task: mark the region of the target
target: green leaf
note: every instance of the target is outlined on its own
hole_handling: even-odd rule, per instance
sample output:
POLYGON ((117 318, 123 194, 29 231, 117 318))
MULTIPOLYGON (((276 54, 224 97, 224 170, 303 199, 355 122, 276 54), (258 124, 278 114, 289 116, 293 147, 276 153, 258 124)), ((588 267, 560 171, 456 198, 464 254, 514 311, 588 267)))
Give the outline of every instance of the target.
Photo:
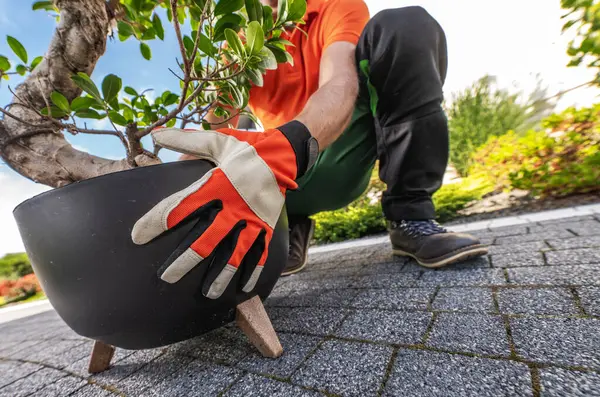
POLYGON ((261 51, 264 46, 264 33, 260 23, 256 21, 251 21, 246 31, 247 40, 246 47, 248 54, 257 54, 261 51))
POLYGON ((173 93, 169 93, 163 100, 163 105, 165 106, 169 106, 174 104, 178 102, 179 100, 179 95, 173 93))
POLYGON ((261 87, 263 86, 264 82, 262 74, 258 71, 253 69, 246 69, 246 74, 248 77, 256 86, 261 87))
POLYGON ((51 93, 51 101, 59 108, 65 112, 70 112, 70 108, 69 103, 65 96, 57 91, 55 91, 51 93))
POLYGON ((126 126, 127 122, 126 118, 117 112, 115 111, 109 111, 108 113, 110 120, 114 122, 116 124, 122 126, 126 126))
POLYGON ((45 10, 50 11, 54 10, 54 5, 52 1, 36 1, 38 2, 34 2, 32 6, 32 10, 38 10, 42 9, 45 10))
POLYGON ((214 30, 214 41, 217 42, 221 41, 225 39, 224 31, 228 28, 234 30, 236 33, 240 31, 243 22, 243 18, 239 15, 235 14, 230 14, 222 17, 216 22, 214 30))
POLYGON ((273 17, 273 10, 272 8, 268 6, 264 6, 263 9, 263 28, 265 32, 268 32, 273 29, 274 22, 273 17))
POLYGON ((276 25, 278 26, 279 25, 283 22, 287 20, 288 10, 288 1, 286 0, 279 0, 278 4, 277 19, 276 25))
POLYGON ((306 12, 307 7, 306 0, 290 0, 289 9, 288 11, 287 20, 296 22, 302 20, 306 12))
POLYGON ((144 107, 144 111, 145 117, 147 117, 150 121, 154 122, 158 120, 158 116, 156 114, 150 106, 146 106, 144 107))
POLYGON ((217 53, 217 49, 215 48, 213 44, 207 36, 202 33, 201 34, 199 41, 199 48, 204 54, 208 55, 213 56, 217 53))
POLYGON ((160 40, 164 40, 164 30, 160 17, 156 14, 154 14, 152 21, 152 22, 157 38, 158 36, 160 40))
POLYGON ((125 92, 130 95, 135 96, 139 96, 136 90, 129 86, 126 86, 124 89, 125 92))
POLYGON ((34 58, 30 66, 31 70, 35 69, 43 59, 43 57, 41 56, 37 56, 39 57, 34 58))
POLYGON ((127 23, 121 20, 117 21, 117 25, 120 41, 124 41, 129 37, 134 34, 134 31, 132 27, 127 23))
POLYGON ((25 63, 29 62, 28 61, 28 57, 27 52, 22 44, 15 38, 11 36, 7 36, 7 42, 17 57, 25 63))
POLYGON ((49 115, 49 113, 51 117, 57 118, 61 118, 66 116, 67 114, 61 109, 56 106, 51 106, 50 108, 50 113, 47 108, 48 107, 44 107, 40 112, 44 115, 49 115))
POLYGON ((135 120, 135 116, 133 110, 130 108, 126 106, 123 109, 123 115, 127 122, 128 123, 132 122, 135 120))
POLYGON ((83 109, 75 112, 75 116, 80 118, 101 119, 102 119, 107 116, 105 115, 107 114, 101 114, 96 111, 92 109, 83 109))
POLYGON ((144 1, 145 0, 132 0, 131 3, 132 8, 137 12, 140 12, 142 9, 142 5, 144 1))
POLYGON ((83 109, 87 109, 91 107, 92 105, 97 104, 97 102, 94 98, 86 97, 78 97, 73 100, 71 104, 71 110, 76 111, 76 112, 83 109))
POLYGON ((260 24, 262 24, 263 15, 263 11, 262 6, 259 0, 245 0, 245 7, 250 21, 256 21, 260 24))
POLYGON ((147 28, 142 35, 141 40, 145 41, 154 39, 156 35, 155 29, 152 27, 148 28, 147 28))
POLYGON ((96 99, 97 101, 102 102, 102 98, 101 97, 98 89, 95 84, 86 74, 82 72, 78 72, 77 74, 72 76, 71 78, 78 87, 79 87, 96 99))
POLYGON ((140 50, 143 56, 146 60, 150 60, 151 58, 151 50, 147 43, 141 42, 140 45, 140 50))
POLYGON ((277 69, 277 60, 275 56, 271 50, 267 47, 263 47, 260 52, 259 54, 261 58, 261 62, 259 63, 259 67, 261 67, 264 69, 269 70, 273 70, 277 69))
POLYGON ((271 50, 275 57, 278 63, 284 63, 289 62, 293 67, 293 59, 291 55, 287 52, 283 50, 278 47, 268 44, 267 47, 271 50))
POLYGON ((19 64, 18 66, 17 64, 16 71, 17 73, 22 76, 26 74, 27 70, 27 67, 25 65, 19 64))
POLYGON ((220 0, 217 4, 214 10, 214 15, 217 16, 225 14, 230 14, 241 9, 244 4, 244 0, 220 0))
POLYGON ((231 29, 225 29, 225 35, 227 42, 229 46, 236 54, 240 56, 244 56, 245 54, 243 44, 237 33, 231 29))
POLYGON ((102 83, 102 90, 105 102, 109 102, 113 99, 116 98, 122 86, 122 80, 117 76, 113 74, 108 74, 104 79, 102 83))
POLYGON ((167 122, 166 125, 166 126, 170 128, 174 126, 175 126, 177 120, 174 118, 173 118, 167 122))
POLYGON ((189 36, 185 35, 183 38, 183 41, 187 56, 189 58, 191 57, 194 47, 194 42, 189 36))
POLYGON ((0 55, 0 71, 4 72, 8 71, 11 67, 11 65, 7 57, 3 56, 0 55))
POLYGON ((205 121, 203 121, 202 124, 202 128, 205 130, 211 130, 212 128, 211 124, 205 121))

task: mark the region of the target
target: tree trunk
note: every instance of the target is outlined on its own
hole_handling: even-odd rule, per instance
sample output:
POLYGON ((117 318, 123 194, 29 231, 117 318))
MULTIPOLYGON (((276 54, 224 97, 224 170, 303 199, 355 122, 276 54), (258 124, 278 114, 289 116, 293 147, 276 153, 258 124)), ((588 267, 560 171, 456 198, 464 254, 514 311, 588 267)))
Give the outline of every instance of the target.
MULTIPOLYGON (((110 23, 105 1, 101 0, 56 0, 56 4, 60 11, 60 22, 56 29, 43 60, 28 77, 25 81, 16 88, 14 97, 9 109, 10 113, 32 125, 44 123, 43 119, 33 111, 19 104, 24 102, 39 110, 45 108, 51 93, 55 90, 60 92, 70 101, 79 96, 82 92, 72 81, 70 77, 78 72, 84 72, 91 75, 98 60, 105 52, 110 23)), ((59 128, 53 127, 47 132, 15 140, 15 137, 30 135, 40 129, 6 116, 0 123, 0 147, 11 139, 0 154, 9 166, 22 175, 34 181, 54 187, 60 187, 76 181, 131 168, 126 159, 117 161, 105 159, 74 149, 67 141, 59 128)), ((144 154, 135 159, 141 166, 157 162, 144 154)))

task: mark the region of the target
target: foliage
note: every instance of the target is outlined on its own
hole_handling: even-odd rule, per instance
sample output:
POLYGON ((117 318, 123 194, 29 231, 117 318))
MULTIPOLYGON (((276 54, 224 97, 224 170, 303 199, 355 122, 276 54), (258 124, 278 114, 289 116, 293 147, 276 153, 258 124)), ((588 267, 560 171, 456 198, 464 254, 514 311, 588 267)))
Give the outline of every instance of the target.
POLYGON ((35 274, 29 274, 16 280, 0 280, 0 296, 1 296, 10 301, 14 300, 21 297, 28 297, 42 291, 40 284, 35 274))
POLYGON ((576 67, 587 61, 587 67, 593 68, 598 70, 595 80, 595 85, 600 85, 600 2, 597 0, 561 0, 561 7, 569 12, 561 17, 566 20, 563 26, 563 32, 572 29, 576 31, 576 37, 569 43, 569 47, 566 53, 572 58, 567 66, 576 67))
POLYGON ((455 218, 458 212, 466 207, 470 203, 477 200, 481 200, 486 194, 493 191, 493 185, 483 178, 473 176, 469 176, 459 182, 445 185, 440 188, 433 196, 433 200, 437 215, 438 222, 446 222, 455 218))
POLYGON ((580 109, 570 108, 559 114, 553 115, 544 120, 543 124, 549 131, 529 131, 523 136, 510 132, 500 137, 493 137, 477 151, 474 157, 474 165, 470 172, 485 178, 494 184, 496 188, 511 189, 521 189, 531 191, 534 195, 547 196, 564 196, 569 194, 590 192, 600 189, 600 104, 592 107, 580 109))
POLYGON ((27 275, 33 273, 30 261, 25 253, 11 253, 6 255, 0 259, 0 278, 16 278, 27 275))
POLYGON ((470 165, 472 153, 491 136, 499 136, 510 130, 525 130, 534 126, 539 120, 541 115, 545 114, 554 107, 545 98, 546 90, 541 88, 540 80, 536 88, 524 103, 520 102, 520 94, 511 94, 507 90, 494 87, 494 80, 489 76, 484 76, 462 92, 455 94, 447 110, 449 120, 450 138, 450 159, 459 174, 465 176, 470 165))
MULTIPOLYGON (((244 111, 248 103, 251 85, 263 86, 263 74, 283 63, 294 63, 286 48, 292 44, 280 37, 286 29, 298 29, 306 10, 306 0, 279 0, 277 20, 273 20, 272 9, 255 0, 174 0, 157 2, 148 0, 121 0, 112 11, 115 16, 116 31, 120 41, 137 40, 142 58, 151 61, 152 53, 148 41, 165 39, 165 16, 173 26, 181 53, 181 60, 177 61, 178 73, 171 71, 179 81, 180 92, 165 91, 156 95, 154 100, 147 98, 147 90, 141 92, 125 84, 116 73, 108 74, 99 85, 82 71, 71 76, 73 83, 83 90, 83 95, 70 101, 59 91, 53 92, 46 107, 39 113, 45 120, 71 133, 91 133, 118 136, 126 149, 130 160, 144 151, 139 142, 141 138, 160 126, 174 126, 180 119, 182 128, 189 124, 198 124, 208 129, 212 126, 204 120, 210 109, 225 122, 240 114, 252 115, 244 111), (78 126, 75 119, 108 119, 114 129, 107 131, 89 130, 78 126), (190 35, 182 33, 182 28, 190 28, 190 35)), ((35 69, 42 57, 31 58, 26 49, 15 37, 7 36, 8 45, 20 62, 12 64, 7 56, 0 54, 0 78, 7 80, 14 74, 26 75, 35 69)), ((57 8, 49 1, 38 1, 33 4, 33 9, 57 13, 57 8)))

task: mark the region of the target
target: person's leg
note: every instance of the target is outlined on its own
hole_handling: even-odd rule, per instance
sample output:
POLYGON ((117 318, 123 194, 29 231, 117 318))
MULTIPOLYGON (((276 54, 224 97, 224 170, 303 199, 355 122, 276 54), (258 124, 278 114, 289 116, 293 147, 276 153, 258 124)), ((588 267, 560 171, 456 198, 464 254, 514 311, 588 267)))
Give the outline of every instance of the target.
POLYGON ((339 209, 344 207, 356 200, 367 188, 376 159, 376 141, 374 129, 374 122, 369 108, 368 97, 363 96, 358 99, 350 124, 338 139, 320 154, 317 161, 307 174, 298 180, 299 187, 297 191, 287 191, 286 206, 290 230, 290 250, 287 265, 282 274, 287 275, 295 273, 303 269, 306 264, 308 246, 314 230, 314 222, 308 217, 320 212, 339 209))
POLYGON ((477 239, 465 234, 449 233, 434 222, 435 211, 431 196, 441 187, 449 155, 449 137, 447 119, 442 107, 443 89, 447 67, 447 52, 445 35, 439 24, 422 7, 406 7, 381 11, 370 20, 361 36, 357 50, 357 62, 361 67, 361 87, 369 92, 375 121, 378 157, 380 162, 380 178, 388 186, 382 197, 383 212, 390 224, 390 234, 395 254, 414 257, 423 266, 437 267, 472 256, 482 255, 487 252, 477 239))

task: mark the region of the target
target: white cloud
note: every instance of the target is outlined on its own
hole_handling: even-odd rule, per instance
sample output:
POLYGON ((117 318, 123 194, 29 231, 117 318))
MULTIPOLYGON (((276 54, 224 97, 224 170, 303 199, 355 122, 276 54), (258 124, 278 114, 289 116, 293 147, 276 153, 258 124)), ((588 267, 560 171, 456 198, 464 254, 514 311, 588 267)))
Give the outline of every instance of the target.
POLYGON ((12 212, 17 205, 26 200, 51 188, 47 186, 35 183, 19 175, 2 165, 0 168, 0 184, 1 188, 0 201, 0 231, 0 256, 10 252, 24 252, 23 244, 15 221, 12 212))

